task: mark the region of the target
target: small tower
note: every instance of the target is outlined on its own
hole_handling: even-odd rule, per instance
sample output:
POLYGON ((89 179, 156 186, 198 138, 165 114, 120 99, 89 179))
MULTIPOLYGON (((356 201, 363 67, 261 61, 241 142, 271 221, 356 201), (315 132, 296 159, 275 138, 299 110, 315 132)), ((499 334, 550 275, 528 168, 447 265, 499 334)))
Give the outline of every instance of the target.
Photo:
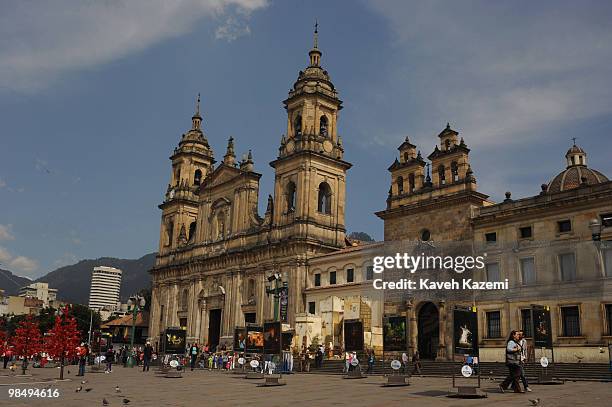
POLYGON ((439 146, 435 146, 434 150, 428 157, 431 161, 433 185, 435 188, 439 188, 454 184, 465 183, 467 171, 469 166, 469 154, 470 150, 465 143, 463 139, 458 137, 459 133, 451 128, 448 122, 446 127, 438 136, 440 141, 439 146))
POLYGON ((313 238, 330 245, 340 247, 344 246, 345 228, 344 222, 345 204, 345 175, 351 165, 343 160, 343 146, 337 128, 338 113, 342 107, 342 103, 327 71, 321 67, 321 52, 318 47, 318 23, 315 27, 313 48, 309 51, 309 64, 304 71, 300 71, 297 79, 284 103, 287 114, 287 134, 282 136, 278 159, 269 164, 275 169, 276 177, 275 182, 273 224, 280 226, 278 238, 313 238))
POLYGON ((398 161, 397 157, 394 162, 388 169, 391 174, 392 181, 390 189, 391 193, 388 199, 388 206, 393 199, 402 195, 415 193, 424 186, 424 174, 425 162, 422 158, 420 151, 417 152, 415 145, 410 142, 407 136, 404 142, 398 148, 400 156, 398 161))
POLYGON ((198 206, 197 192, 200 185, 213 168, 214 161, 213 152, 201 127, 202 119, 200 112, 200 97, 198 93, 191 129, 182 135, 180 142, 170 158, 172 162, 172 175, 165 196, 164 202, 159 206, 162 211, 162 222, 160 234, 160 242, 159 253, 165 253, 179 246, 192 242, 196 240, 196 230, 198 206))

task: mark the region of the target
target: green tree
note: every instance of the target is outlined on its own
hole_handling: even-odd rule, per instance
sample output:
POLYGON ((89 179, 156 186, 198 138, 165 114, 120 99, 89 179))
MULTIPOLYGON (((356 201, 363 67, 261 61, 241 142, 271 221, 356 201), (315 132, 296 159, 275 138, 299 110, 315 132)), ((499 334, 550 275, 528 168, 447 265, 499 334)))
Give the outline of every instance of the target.
POLYGON ((101 317, 98 311, 92 310, 88 307, 84 305, 78 304, 73 304, 72 309, 72 314, 77 322, 77 326, 83 340, 86 340, 89 336, 90 323, 90 319, 93 312, 92 325, 92 333, 100 328, 101 322, 101 317))
POLYGON ((375 240, 368 234, 364 232, 353 232, 348 235, 348 239, 354 240, 358 240, 364 242, 374 242, 375 240))

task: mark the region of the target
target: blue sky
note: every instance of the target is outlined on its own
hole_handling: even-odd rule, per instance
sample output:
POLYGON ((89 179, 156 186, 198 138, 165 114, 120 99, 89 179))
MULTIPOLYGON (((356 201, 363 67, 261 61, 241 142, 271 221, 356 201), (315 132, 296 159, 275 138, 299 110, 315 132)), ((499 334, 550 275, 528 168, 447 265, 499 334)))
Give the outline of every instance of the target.
POLYGON ((372 213, 384 208, 389 182, 388 165, 394 161, 396 148, 407 135, 427 156, 447 121, 466 139, 480 190, 498 201, 508 189, 516 197, 537 194, 541 185, 564 168, 564 154, 574 137, 589 154, 589 165, 611 176, 612 86, 612 5, 608 2, 476 2, 208 0, 81 2, 61 0, 53 2, 1 2, 0 9, 0 266, 33 278, 80 259, 106 256, 134 258, 157 249, 161 201, 170 177, 169 155, 189 126, 197 92, 202 94, 203 127, 218 159, 223 156, 228 136, 234 136, 239 155, 252 148, 257 172, 263 172, 259 202, 262 213, 274 178, 268 163, 274 159, 287 122, 281 102, 307 60, 315 18, 319 20, 322 63, 329 72, 345 104, 340 117, 340 131, 346 148, 345 158, 354 164, 347 177, 347 224, 349 231, 364 231, 382 239, 382 222, 372 213))

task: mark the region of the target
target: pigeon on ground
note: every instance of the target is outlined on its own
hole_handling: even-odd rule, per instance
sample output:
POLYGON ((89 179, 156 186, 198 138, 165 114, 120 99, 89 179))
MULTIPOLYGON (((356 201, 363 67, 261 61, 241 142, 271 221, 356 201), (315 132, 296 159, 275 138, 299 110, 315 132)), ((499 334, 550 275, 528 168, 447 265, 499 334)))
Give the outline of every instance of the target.
POLYGON ((89 381, 86 380, 83 380, 82 379, 81 384, 85 384, 89 381))
POLYGON ((115 388, 115 392, 118 393, 122 392, 121 391, 120 387, 117 385, 115 388))
POLYGON ((130 402, 130 400, 126 398, 124 398, 123 401, 124 404, 129 404, 130 402))
POLYGON ((79 392, 82 391, 83 387, 82 389, 82 386, 80 386, 76 388, 75 392, 79 392))
POLYGON ((91 388, 86 388, 85 391, 87 392, 89 392, 93 389, 91 388))
POLYGON ((106 398, 103 398, 102 402, 103 406, 108 406, 109 404, 109 403, 106 398))
POLYGON ((540 403, 540 398, 535 398, 537 399, 529 399, 529 403, 530 402, 532 406, 538 406, 540 403))

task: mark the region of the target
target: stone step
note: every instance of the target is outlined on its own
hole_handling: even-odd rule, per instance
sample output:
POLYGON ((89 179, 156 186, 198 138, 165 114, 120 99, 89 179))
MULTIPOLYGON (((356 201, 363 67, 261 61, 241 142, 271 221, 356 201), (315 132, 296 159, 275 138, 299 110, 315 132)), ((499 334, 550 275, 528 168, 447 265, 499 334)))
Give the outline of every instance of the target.
MULTIPOLYGON (((547 368, 549 372, 554 372, 554 377, 562 379, 575 380, 612 381, 612 374, 610 370, 610 366, 606 364, 568 363, 557 363, 552 367, 547 368)), ((442 361, 422 361, 422 376, 445 377, 450 377, 453 371, 458 373, 462 364, 460 362, 442 361)), ((494 378, 505 377, 507 374, 507 368, 503 363, 495 362, 482 362, 480 365, 481 373, 481 377, 487 378, 490 377, 494 378)), ((341 360, 325 360, 321 368, 318 369, 311 365, 310 373, 317 374, 341 374, 345 363, 341 360)), ((525 366, 525 373, 528 378, 537 378, 541 370, 540 366, 534 363, 530 363, 525 366)), ((388 366, 383 366, 382 361, 377 361, 371 374, 376 375, 390 374, 393 370, 388 366)), ((367 365, 362 365, 363 372, 367 369, 367 365)), ((412 364, 409 369, 412 371, 412 364)))

